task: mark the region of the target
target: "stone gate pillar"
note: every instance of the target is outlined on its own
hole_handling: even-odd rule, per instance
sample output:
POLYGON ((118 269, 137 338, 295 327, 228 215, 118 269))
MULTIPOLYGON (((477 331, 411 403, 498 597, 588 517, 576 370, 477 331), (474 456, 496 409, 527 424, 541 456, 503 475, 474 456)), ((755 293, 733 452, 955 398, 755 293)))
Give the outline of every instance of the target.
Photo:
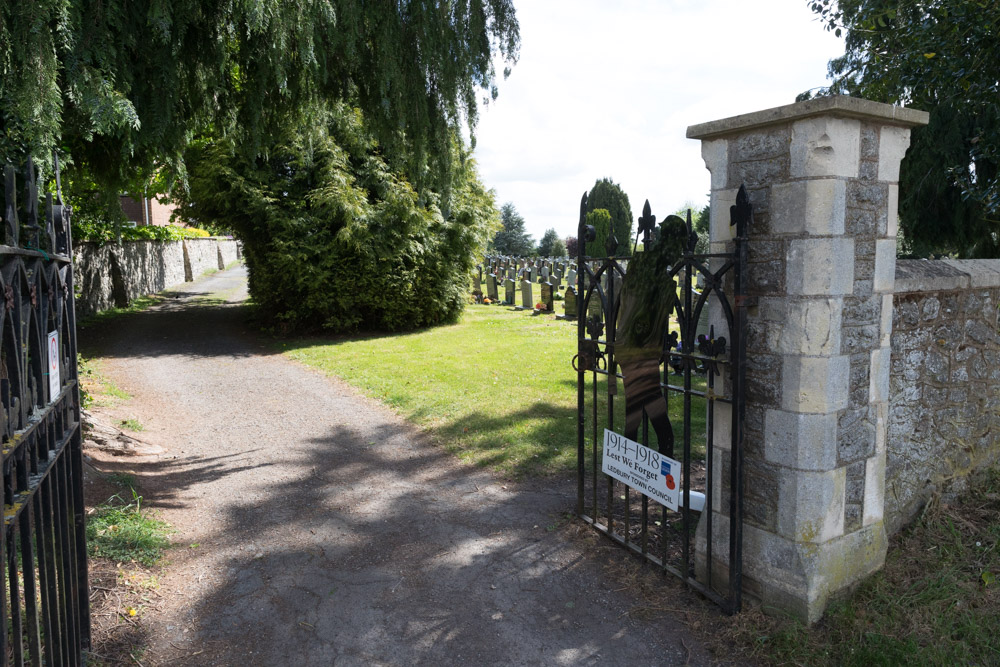
MULTIPOLYGON (((821 616, 830 598, 883 565, 887 543, 883 521, 890 340, 896 243, 899 166, 909 144, 910 128, 927 123, 927 113, 840 96, 827 97, 689 127, 687 137, 702 140, 702 153, 711 175, 711 251, 722 251, 731 237, 729 211, 741 183, 747 187, 755 213, 749 236, 747 370, 743 567, 744 591, 809 623, 821 616)), ((722 496, 714 501, 713 542, 725 545, 729 528, 722 496)), ((713 549, 713 580, 724 581, 727 549, 713 549)), ((729 448, 727 431, 717 429, 716 451, 729 448)), ((717 488, 728 474, 716 453, 717 488)))

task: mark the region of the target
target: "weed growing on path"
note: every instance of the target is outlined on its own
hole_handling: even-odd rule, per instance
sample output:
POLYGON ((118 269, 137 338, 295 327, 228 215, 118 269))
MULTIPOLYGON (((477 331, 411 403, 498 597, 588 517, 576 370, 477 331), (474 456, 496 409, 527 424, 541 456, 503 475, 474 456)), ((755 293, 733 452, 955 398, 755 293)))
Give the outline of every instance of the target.
POLYGON ((119 422, 121 427, 128 430, 135 432, 140 432, 144 430, 144 427, 140 421, 133 417, 129 417, 131 418, 124 419, 119 422))
POLYGON ((155 565, 160 559, 169 543, 168 535, 171 531, 169 524, 142 510, 142 498, 131 483, 123 485, 127 487, 93 509, 88 517, 86 530, 89 549, 92 556, 107 558, 120 563, 137 562, 147 567, 155 565))
POLYGON ((81 404, 84 409, 90 409, 94 407, 111 407, 123 401, 131 399, 131 395, 116 385, 102 373, 99 360, 92 358, 88 358, 78 354, 78 376, 80 380, 81 404))

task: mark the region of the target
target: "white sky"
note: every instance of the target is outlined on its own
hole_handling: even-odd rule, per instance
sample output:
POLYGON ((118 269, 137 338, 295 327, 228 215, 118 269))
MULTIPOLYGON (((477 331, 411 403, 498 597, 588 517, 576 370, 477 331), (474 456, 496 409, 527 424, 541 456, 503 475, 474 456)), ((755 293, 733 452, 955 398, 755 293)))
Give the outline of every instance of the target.
POLYGON ((598 178, 610 177, 628 193, 634 218, 647 198, 659 220, 689 201, 701 207, 707 202, 709 175, 700 156, 700 142, 684 138, 687 126, 790 103, 801 91, 826 84, 826 61, 843 53, 843 44, 816 21, 805 0, 515 0, 521 33, 520 59, 507 80, 499 82, 499 99, 481 110, 475 155, 484 184, 496 191, 498 206, 510 200, 526 220, 526 229, 537 242, 549 227, 563 237, 576 234, 580 198, 598 178))

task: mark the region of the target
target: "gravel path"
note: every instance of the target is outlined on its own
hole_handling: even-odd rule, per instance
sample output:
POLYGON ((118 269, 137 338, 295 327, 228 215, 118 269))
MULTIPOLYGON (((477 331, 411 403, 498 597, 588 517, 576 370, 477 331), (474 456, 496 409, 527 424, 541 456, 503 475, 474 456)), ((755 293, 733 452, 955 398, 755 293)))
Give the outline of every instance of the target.
POLYGON ((514 484, 458 462, 393 413, 348 387, 281 356, 253 335, 244 323, 245 270, 239 267, 187 285, 165 304, 115 321, 96 345, 105 373, 134 399, 104 412, 112 418, 136 417, 145 427, 139 437, 166 450, 165 456, 130 459, 127 465, 137 474, 148 506, 155 507, 178 530, 161 583, 161 600, 144 614, 150 648, 142 664, 296 665, 523 664, 707 664, 710 656, 679 622, 661 619, 654 623, 633 620, 627 612, 638 602, 604 575, 603 556, 581 552, 589 541, 572 538, 565 522, 574 501, 574 483, 565 480, 514 484))

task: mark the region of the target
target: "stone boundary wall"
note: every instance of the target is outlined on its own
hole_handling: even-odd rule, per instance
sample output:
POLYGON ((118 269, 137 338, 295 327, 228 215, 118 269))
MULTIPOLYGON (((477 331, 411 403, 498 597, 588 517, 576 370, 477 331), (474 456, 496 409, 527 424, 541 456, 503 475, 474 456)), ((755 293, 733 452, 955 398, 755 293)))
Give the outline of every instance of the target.
POLYGON ((115 307, 125 307, 138 297, 158 292, 169 287, 193 280, 208 271, 221 269, 242 257, 238 242, 227 238, 205 238, 180 241, 126 241, 119 244, 101 245, 89 242, 78 243, 74 249, 75 282, 79 291, 76 297, 76 311, 78 316, 83 317, 115 307))
POLYGON ((889 533, 896 532, 912 520, 935 493, 951 494, 963 490, 969 477, 1000 459, 1000 260, 898 260, 893 307, 885 501, 885 520, 889 533))

